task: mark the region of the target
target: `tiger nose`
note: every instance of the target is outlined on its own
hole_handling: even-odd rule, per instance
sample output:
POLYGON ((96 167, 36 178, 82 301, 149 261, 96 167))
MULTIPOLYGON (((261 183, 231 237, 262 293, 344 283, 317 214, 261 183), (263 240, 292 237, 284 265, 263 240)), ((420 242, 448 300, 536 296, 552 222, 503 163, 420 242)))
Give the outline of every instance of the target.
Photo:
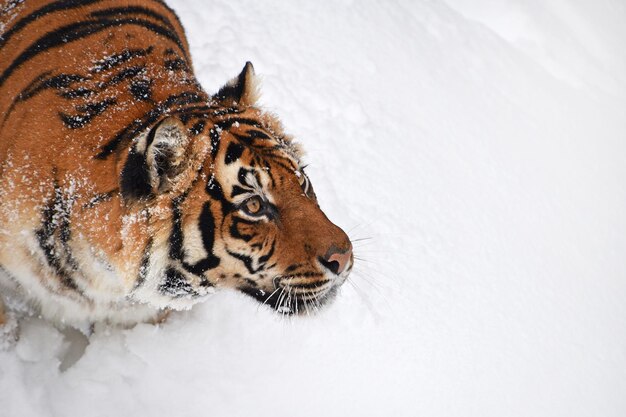
POLYGON ((335 274, 339 275, 344 272, 346 268, 349 264, 351 260, 352 256, 352 246, 350 245, 347 250, 341 250, 333 246, 329 249, 325 256, 319 258, 320 263, 325 267, 335 274))

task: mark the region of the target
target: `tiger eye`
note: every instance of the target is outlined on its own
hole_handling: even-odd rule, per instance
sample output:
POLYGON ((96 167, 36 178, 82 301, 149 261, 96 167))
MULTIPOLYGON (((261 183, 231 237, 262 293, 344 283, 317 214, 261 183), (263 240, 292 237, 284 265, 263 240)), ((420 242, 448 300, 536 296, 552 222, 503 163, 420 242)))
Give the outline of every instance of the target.
POLYGON ((262 205, 261 201, 259 197, 255 197, 248 199, 245 203, 245 207, 246 211, 250 214, 257 214, 261 211, 262 205))

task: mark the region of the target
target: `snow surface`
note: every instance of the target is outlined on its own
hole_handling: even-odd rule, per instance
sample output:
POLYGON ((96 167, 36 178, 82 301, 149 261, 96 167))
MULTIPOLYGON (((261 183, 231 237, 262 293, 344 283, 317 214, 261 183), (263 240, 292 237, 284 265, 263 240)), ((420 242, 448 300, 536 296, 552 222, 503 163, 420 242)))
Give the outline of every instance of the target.
POLYGON ((207 90, 215 91, 250 59, 263 77, 263 104, 277 113, 308 151, 309 172, 322 206, 332 220, 345 228, 356 241, 357 268, 334 305, 315 318, 282 318, 242 295, 223 291, 189 312, 175 314, 162 326, 141 325, 131 330, 101 329, 92 336, 83 356, 73 353, 69 341, 78 339, 34 318, 23 321, 21 338, 16 347, 0 354, 0 416, 625 416, 626 412, 626 100, 626 3, 620 0, 471 0, 378 2, 374 1, 229 1, 171 0, 186 26, 198 75, 207 90))

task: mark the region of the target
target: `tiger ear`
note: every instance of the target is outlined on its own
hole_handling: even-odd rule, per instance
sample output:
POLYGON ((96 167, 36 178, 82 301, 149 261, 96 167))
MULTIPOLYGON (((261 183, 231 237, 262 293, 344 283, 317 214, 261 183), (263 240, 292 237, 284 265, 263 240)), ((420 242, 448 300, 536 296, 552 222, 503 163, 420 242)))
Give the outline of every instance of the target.
POLYGON ((245 107, 254 105, 258 98, 258 80, 251 62, 247 62, 239 75, 231 80, 218 91, 219 92, 212 97, 225 107, 245 107))
POLYGON ((188 164, 186 156, 190 138, 183 124, 177 117, 167 117, 156 125, 150 130, 138 136, 131 147, 126 161, 122 170, 120 187, 123 198, 133 200, 146 199, 169 190, 174 186, 178 177, 185 169, 188 164))

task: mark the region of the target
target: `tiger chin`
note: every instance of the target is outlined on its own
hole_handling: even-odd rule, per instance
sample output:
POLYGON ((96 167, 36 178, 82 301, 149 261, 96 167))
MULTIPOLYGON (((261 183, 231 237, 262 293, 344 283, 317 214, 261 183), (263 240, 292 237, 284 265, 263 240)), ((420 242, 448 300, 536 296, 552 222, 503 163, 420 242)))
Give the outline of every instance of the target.
POLYGON ((252 63, 214 95, 207 95, 195 78, 183 28, 173 11, 160 0, 110 0, 65 2, 42 1, 16 2, 0 19, 0 147, 0 287, 29 301, 48 320, 73 326, 102 322, 125 325, 157 319, 163 311, 187 309, 221 288, 236 289, 284 314, 312 313, 332 299, 352 269, 353 258, 350 238, 322 213, 303 166, 300 148, 284 131, 276 117, 257 106, 258 88, 252 63))

